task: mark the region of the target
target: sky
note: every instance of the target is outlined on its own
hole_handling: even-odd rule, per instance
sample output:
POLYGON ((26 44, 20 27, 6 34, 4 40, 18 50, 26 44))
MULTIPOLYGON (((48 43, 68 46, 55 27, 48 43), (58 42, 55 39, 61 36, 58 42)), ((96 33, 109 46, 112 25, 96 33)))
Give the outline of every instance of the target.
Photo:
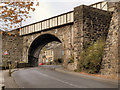
POLYGON ((74 10, 74 8, 83 4, 86 5, 90 5, 97 2, 104 1, 102 0, 38 0, 39 2, 39 6, 35 7, 37 9, 33 12, 30 12, 31 18, 26 19, 26 21, 24 22, 22 22, 22 26, 29 25, 29 24, 37 22, 42 20, 47 19, 54 16, 60 15, 60 14, 68 12, 74 10))

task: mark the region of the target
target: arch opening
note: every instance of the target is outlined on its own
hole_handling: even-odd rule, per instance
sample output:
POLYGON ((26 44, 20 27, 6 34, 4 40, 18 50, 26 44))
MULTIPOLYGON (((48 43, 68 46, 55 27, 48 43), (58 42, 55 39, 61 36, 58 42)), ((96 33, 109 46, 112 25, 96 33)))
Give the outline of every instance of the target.
POLYGON ((44 34, 39 36, 32 42, 32 43, 29 49, 28 56, 28 64, 33 67, 38 66, 38 61, 40 53, 43 47, 47 44, 54 41, 61 43, 62 43, 56 36, 49 34, 44 34))

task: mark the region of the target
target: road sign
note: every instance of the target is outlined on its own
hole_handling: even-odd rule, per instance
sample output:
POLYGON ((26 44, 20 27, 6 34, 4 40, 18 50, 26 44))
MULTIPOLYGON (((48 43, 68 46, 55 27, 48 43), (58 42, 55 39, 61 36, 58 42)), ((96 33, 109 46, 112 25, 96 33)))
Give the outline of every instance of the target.
POLYGON ((6 51, 5 49, 4 55, 8 55, 7 49, 6 51))

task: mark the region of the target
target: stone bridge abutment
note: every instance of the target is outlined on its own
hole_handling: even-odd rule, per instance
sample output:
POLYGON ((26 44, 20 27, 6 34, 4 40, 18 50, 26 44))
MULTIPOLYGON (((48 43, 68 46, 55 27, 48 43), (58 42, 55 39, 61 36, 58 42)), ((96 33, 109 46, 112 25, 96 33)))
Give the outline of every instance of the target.
POLYGON ((72 37, 73 33, 72 35, 73 29, 73 24, 69 25, 66 26, 62 27, 61 27, 54 29, 49 30, 37 33, 30 35, 23 36, 23 42, 24 40, 23 47, 24 47, 23 50, 23 60, 27 62, 32 63, 34 60, 33 59, 38 60, 39 55, 42 48, 47 44, 53 41, 56 41, 62 43, 62 45, 64 52, 64 63, 67 63, 67 60, 71 58, 71 54, 74 52, 71 50, 71 47, 73 43, 73 35, 72 37), (30 58, 34 58, 32 59, 30 60, 30 58))

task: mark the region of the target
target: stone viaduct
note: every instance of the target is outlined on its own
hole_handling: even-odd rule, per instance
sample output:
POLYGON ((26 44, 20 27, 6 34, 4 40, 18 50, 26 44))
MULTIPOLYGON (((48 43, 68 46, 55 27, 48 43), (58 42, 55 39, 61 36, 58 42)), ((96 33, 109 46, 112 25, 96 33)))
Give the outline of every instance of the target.
POLYGON ((86 43, 88 44, 93 41, 95 41, 102 37, 103 38, 107 39, 106 44, 105 51, 106 53, 103 60, 101 72, 103 74, 111 74, 119 72, 116 66, 117 65, 118 67, 118 63, 120 59, 120 58, 117 57, 120 56, 120 53, 118 53, 118 47, 120 44, 118 46, 118 30, 120 30, 120 27, 118 23, 120 23, 120 4, 116 4, 115 11, 111 12, 95 8, 89 6, 81 5, 82 6, 75 7, 73 11, 62 14, 45 20, 31 24, 15 30, 11 31, 12 35, 10 36, 6 34, 7 32, 4 33, 2 37, 2 47, 3 53, 6 49, 8 51, 8 55, 6 58, 3 54, 3 59, 7 58, 9 60, 14 61, 12 62, 19 61, 23 61, 28 64, 32 66, 36 66, 39 56, 41 49, 48 43, 53 41, 57 41, 61 43, 64 49, 64 66, 67 66, 67 59, 68 61, 70 57, 71 59, 71 55, 74 55, 74 60, 75 58, 74 65, 74 69, 77 69, 78 62, 81 51, 84 49, 86 43), (108 49, 113 42, 117 43, 111 47, 116 47, 115 51, 111 48, 110 50, 108 49), (110 56, 113 52, 118 55, 111 60, 110 56), (114 29, 117 31, 115 31, 117 36, 110 34, 113 33, 114 29), (17 36, 11 36, 15 34, 17 34, 17 36), (111 72, 111 67, 114 71, 111 72), (116 38, 114 41, 114 37, 116 38), (111 37, 112 39, 109 38, 111 37), (107 45, 110 44, 109 46, 107 45), (109 61, 108 59, 109 56, 109 61))

